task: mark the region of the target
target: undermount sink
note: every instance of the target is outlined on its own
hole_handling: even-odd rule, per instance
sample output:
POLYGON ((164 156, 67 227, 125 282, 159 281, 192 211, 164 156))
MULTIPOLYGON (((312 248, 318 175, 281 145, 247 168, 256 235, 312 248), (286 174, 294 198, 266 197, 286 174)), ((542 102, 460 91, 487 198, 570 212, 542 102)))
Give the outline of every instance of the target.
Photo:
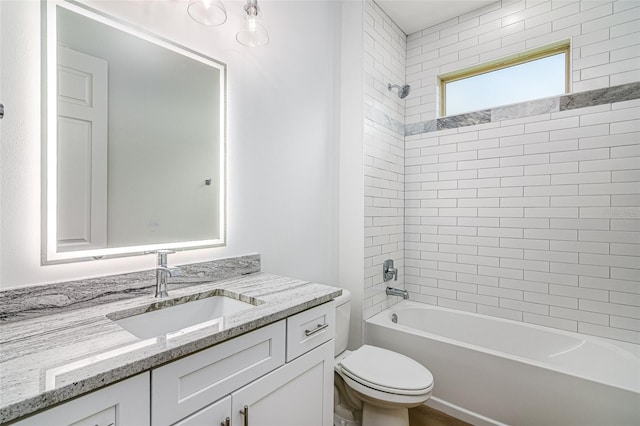
POLYGON ((223 317, 255 307, 255 305, 225 296, 212 296, 206 298, 160 308, 152 311, 117 319, 109 318, 135 336, 143 339, 172 334, 182 334, 202 328, 218 325, 219 329, 223 329, 223 317))

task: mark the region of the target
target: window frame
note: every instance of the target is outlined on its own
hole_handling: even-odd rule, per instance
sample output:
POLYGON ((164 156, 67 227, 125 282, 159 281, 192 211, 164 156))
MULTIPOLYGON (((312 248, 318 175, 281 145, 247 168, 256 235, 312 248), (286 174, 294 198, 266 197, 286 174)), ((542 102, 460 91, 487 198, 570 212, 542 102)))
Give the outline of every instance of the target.
MULTIPOLYGON (((518 65, 563 53, 565 54, 565 94, 570 92, 570 70, 571 68, 570 41, 566 40, 560 42, 508 56, 500 59, 488 62, 468 68, 444 74, 438 76, 440 93, 439 112, 439 117, 446 117, 446 85, 449 83, 496 71, 518 65)), ((487 108, 492 108, 502 106, 496 105, 487 108)))

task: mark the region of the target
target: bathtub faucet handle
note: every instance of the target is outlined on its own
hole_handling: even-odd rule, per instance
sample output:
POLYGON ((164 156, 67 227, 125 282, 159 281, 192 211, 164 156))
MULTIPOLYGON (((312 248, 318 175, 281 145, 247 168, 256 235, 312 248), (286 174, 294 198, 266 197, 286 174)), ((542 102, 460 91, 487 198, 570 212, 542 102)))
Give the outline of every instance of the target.
POLYGON ((394 281, 397 281, 398 275, 398 269, 394 268, 394 264, 393 260, 389 259, 384 261, 383 266, 383 278, 384 282, 390 281, 393 277, 394 281))

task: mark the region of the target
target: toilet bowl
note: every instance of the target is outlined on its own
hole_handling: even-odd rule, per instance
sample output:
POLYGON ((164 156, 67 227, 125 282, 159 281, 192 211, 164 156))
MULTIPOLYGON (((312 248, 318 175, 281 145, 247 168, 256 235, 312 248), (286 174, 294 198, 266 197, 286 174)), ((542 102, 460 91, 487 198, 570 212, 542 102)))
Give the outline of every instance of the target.
MULTIPOLYGON (((343 295, 336 299, 336 356, 334 360, 334 368, 337 375, 336 381, 342 381, 345 385, 336 386, 336 390, 339 395, 335 411, 344 412, 344 406, 337 407, 342 401, 349 401, 351 410, 362 407, 362 426, 409 426, 408 409, 422 404, 430 398, 433 387, 433 376, 426 368, 414 360, 401 354, 385 349, 369 345, 364 345, 353 352, 346 350, 351 297, 349 291, 343 290, 343 295)), ((336 426, 341 425, 336 421, 336 426)))

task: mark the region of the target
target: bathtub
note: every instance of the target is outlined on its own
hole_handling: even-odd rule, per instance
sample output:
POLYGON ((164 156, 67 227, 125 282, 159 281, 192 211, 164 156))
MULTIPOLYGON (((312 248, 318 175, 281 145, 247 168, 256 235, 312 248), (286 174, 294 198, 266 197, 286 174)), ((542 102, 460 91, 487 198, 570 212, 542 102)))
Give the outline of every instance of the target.
POLYGON ((366 321, 365 330, 367 343, 396 351, 417 360, 430 370, 434 377, 434 395, 427 405, 477 425, 640 425, 640 351, 638 346, 497 318, 447 309, 409 301, 404 301, 366 321))

